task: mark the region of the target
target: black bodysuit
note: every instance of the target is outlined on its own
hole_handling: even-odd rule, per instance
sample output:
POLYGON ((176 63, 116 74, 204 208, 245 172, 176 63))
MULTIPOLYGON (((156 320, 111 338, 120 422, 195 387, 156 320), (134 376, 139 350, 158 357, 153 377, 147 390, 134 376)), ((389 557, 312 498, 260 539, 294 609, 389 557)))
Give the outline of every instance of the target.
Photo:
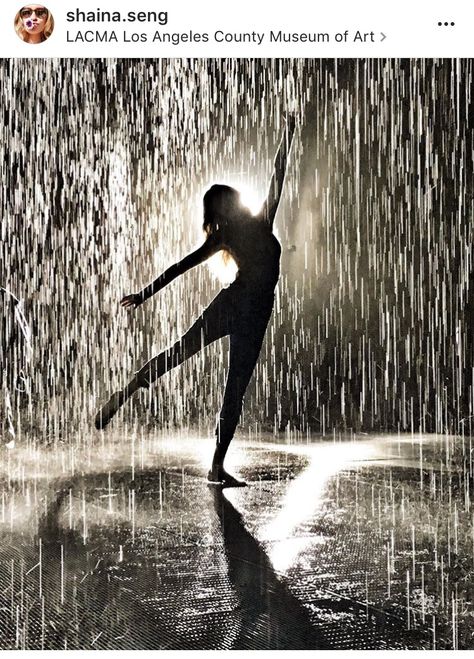
POLYGON ((216 430, 218 441, 225 450, 232 439, 241 413, 243 398, 257 361, 274 302, 274 290, 279 278, 281 247, 270 226, 261 216, 245 219, 231 238, 219 230, 208 238, 203 246, 169 269, 142 293, 145 299, 159 290, 176 277, 222 249, 226 249, 233 257, 238 267, 237 277, 233 283, 218 294, 182 338, 169 349, 154 357, 138 371, 137 376, 143 386, 148 386, 166 372, 184 361, 212 342, 225 336, 230 335, 230 362, 223 402, 216 430))

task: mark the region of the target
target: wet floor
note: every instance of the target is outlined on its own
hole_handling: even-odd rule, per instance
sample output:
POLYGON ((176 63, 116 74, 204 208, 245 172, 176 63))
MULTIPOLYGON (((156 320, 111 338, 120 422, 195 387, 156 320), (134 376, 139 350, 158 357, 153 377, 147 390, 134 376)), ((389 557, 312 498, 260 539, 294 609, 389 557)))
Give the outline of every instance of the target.
POLYGON ((461 439, 432 436, 360 436, 332 441, 310 438, 305 443, 283 440, 235 441, 229 466, 248 480, 248 488, 221 491, 207 487, 205 476, 212 445, 199 437, 107 434, 66 446, 25 446, 2 453, 0 529, 0 648, 113 649, 155 649, 468 648, 472 647, 474 533, 470 505, 472 472, 456 455, 471 455, 461 439))

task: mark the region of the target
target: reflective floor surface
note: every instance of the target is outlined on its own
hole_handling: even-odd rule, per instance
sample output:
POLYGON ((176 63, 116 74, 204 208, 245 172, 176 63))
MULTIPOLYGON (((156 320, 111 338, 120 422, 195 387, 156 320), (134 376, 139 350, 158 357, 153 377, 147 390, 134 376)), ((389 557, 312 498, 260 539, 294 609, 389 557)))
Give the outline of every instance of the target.
POLYGON ((290 437, 234 441, 229 466, 248 481, 248 488, 221 490, 208 487, 205 478, 213 445, 199 437, 162 437, 105 433, 66 445, 19 446, 13 450, 4 449, 1 457, 0 562, 0 648, 115 649, 306 649, 471 648, 474 611, 473 518, 470 501, 472 486, 472 454, 469 439, 433 436, 363 436, 327 439, 312 437, 296 442, 290 437))

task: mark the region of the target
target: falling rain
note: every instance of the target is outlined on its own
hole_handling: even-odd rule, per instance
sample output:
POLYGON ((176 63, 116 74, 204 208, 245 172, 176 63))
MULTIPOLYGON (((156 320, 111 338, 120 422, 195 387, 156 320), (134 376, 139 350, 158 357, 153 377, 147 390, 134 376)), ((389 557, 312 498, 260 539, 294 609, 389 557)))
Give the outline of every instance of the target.
POLYGON ((2 305, 2 436, 0 506, 0 647, 7 649, 258 649, 365 648, 472 649, 474 526, 472 505, 474 392, 473 177, 473 60, 133 59, 113 60, 14 59, 0 61, 1 169, 0 280, 2 305), (204 479, 228 365, 228 343, 216 342, 142 392, 119 414, 115 427, 99 435, 92 423, 99 402, 122 385, 148 358, 175 342, 235 272, 219 255, 183 276, 131 314, 118 304, 202 242, 202 196, 212 183, 228 183, 241 191, 243 203, 257 210, 265 199, 284 120, 290 112, 297 116, 297 130, 275 227, 283 252, 275 306, 231 452, 232 466, 248 480, 248 488, 231 493, 210 491, 204 479))

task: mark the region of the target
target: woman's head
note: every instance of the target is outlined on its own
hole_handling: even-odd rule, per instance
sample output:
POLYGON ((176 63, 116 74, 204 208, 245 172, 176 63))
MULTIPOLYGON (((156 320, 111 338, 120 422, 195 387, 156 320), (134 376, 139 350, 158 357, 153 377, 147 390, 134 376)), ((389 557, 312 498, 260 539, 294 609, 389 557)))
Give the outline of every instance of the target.
POLYGON ((19 37, 24 41, 28 43, 39 43, 46 40, 52 33, 54 26, 53 18, 49 10, 42 5, 33 3, 24 6, 17 14, 15 18, 15 28, 19 37))
POLYGON ((203 230, 209 235, 214 232, 217 228, 230 225, 242 216, 246 210, 241 204, 239 192, 235 189, 227 185, 215 184, 206 192, 203 199, 204 209, 204 215, 203 230))

